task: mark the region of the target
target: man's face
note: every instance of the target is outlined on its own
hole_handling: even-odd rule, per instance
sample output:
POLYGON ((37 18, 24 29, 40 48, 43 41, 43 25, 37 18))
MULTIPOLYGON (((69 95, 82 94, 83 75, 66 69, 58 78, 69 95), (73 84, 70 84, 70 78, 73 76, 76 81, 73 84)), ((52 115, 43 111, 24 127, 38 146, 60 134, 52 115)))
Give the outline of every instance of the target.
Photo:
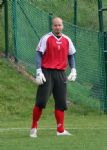
POLYGON ((63 24, 62 19, 58 18, 54 18, 56 19, 53 19, 52 29, 55 34, 58 35, 62 32, 63 28, 63 24))

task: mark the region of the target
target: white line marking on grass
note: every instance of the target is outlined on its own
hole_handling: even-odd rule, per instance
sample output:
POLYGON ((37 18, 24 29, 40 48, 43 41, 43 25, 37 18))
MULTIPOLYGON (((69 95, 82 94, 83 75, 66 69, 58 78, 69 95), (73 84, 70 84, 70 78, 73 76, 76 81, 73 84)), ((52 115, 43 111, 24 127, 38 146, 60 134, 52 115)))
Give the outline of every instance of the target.
MULTIPOLYGON (((13 131, 22 131, 29 130, 30 132, 30 128, 0 128, 0 132, 13 131)), ((107 130, 107 128, 90 128, 92 127, 87 128, 83 128, 75 127, 76 128, 72 127, 71 128, 67 128, 65 129, 72 130, 107 130)), ((56 130, 56 128, 49 128, 45 127, 47 128, 38 128, 38 130, 56 130)))

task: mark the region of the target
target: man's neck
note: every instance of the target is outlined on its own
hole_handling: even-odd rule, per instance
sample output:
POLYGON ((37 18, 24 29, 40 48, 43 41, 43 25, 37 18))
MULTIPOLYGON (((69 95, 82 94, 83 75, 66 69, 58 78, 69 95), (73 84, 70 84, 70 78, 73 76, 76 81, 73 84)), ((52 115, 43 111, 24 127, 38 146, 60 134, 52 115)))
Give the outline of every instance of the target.
POLYGON ((62 33, 57 33, 59 34, 52 32, 57 38, 60 38, 62 35, 62 33))

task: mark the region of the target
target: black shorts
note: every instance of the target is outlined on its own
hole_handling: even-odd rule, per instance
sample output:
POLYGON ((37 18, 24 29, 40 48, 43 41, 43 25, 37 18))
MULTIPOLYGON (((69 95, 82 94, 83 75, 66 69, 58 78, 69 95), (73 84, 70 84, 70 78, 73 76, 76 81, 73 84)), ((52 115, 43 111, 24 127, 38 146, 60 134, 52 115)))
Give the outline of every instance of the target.
POLYGON ((67 79, 64 71, 63 70, 47 69, 42 69, 43 72, 46 79, 46 82, 42 85, 38 86, 36 98, 36 105, 41 108, 45 108, 46 105, 49 97, 51 94, 52 92, 55 102, 55 109, 64 110, 68 109, 67 108, 66 100, 67 96, 67 79))

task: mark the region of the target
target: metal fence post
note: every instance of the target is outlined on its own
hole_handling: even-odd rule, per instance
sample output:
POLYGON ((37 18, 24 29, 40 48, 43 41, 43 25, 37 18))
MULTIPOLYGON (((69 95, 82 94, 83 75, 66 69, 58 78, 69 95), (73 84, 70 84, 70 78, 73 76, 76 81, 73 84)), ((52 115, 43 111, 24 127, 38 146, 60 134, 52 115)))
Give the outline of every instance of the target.
POLYGON ((76 47, 76 38, 77 26, 77 0, 74 0, 74 26, 75 24, 74 29, 74 41, 76 47))
POLYGON ((8 57, 8 0, 5 0, 4 3, 4 18, 5 32, 5 56, 8 57))
POLYGON ((107 10, 107 9, 103 9, 102 6, 102 0, 98 0, 98 8, 99 22, 99 31, 102 35, 101 39, 102 37, 103 39, 102 38, 103 42, 104 43, 102 43, 100 39, 100 44, 102 44, 104 45, 102 46, 104 51, 105 65, 104 63, 105 67, 105 81, 106 79, 105 84, 105 89, 104 104, 103 109, 104 113, 107 113, 107 35, 105 31, 104 33, 104 24, 103 15, 103 11, 107 10))
POLYGON ((49 31, 53 30, 52 29, 52 18, 53 14, 51 13, 49 13, 49 31))
POLYGON ((16 12, 16 0, 12 0, 12 30, 13 36, 12 34, 13 38, 14 52, 15 62, 17 63, 18 62, 17 53, 16 39, 17 35, 17 28, 16 23, 17 19, 16 12))
POLYGON ((100 32, 104 32, 103 17, 102 4, 102 0, 98 0, 98 9, 99 21, 99 30, 100 32))
POLYGON ((107 115, 107 32, 104 32, 104 50, 105 64, 105 68, 106 78, 105 76, 106 80, 106 95, 104 105, 104 111, 107 115))

